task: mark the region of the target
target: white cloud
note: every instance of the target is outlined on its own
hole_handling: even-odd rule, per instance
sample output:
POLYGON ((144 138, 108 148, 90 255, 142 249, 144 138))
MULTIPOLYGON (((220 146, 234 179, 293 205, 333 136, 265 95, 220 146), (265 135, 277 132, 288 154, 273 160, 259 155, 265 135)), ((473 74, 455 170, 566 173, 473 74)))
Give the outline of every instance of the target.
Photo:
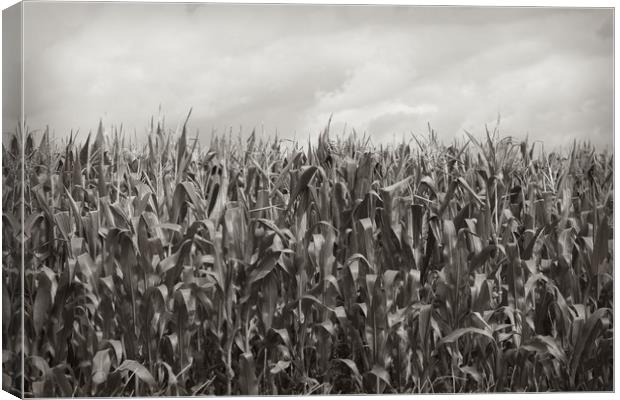
POLYGON ((411 132, 425 132, 428 121, 447 142, 467 129, 479 133, 487 122, 495 121, 499 112, 502 116, 502 131, 519 136, 528 132, 553 144, 563 143, 567 136, 591 139, 600 146, 612 142, 612 12, 592 10, 359 7, 205 5, 189 8, 182 4, 27 3, 26 29, 26 109, 30 125, 39 128, 49 124, 62 134, 71 128, 94 129, 99 117, 141 132, 161 104, 171 127, 193 106, 192 129, 199 128, 204 136, 215 129, 264 127, 267 132, 299 138, 318 133, 333 112, 335 131, 346 125, 371 134, 377 142, 411 132))

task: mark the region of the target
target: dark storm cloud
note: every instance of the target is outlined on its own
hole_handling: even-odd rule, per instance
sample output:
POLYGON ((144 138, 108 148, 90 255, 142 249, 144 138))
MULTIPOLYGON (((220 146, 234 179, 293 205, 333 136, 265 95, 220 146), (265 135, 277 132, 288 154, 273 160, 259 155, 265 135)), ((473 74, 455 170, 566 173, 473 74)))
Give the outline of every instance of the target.
POLYGON ((478 132, 501 115, 501 130, 507 134, 543 138, 552 145, 564 143, 566 137, 587 138, 602 146, 612 142, 613 13, 609 10, 507 8, 250 5, 27 3, 25 48, 26 112, 31 126, 41 127, 48 123, 62 135, 72 128, 94 128, 99 118, 143 132, 147 121, 161 103, 167 119, 173 126, 193 106, 192 129, 199 128, 205 137, 214 128, 219 131, 257 128, 283 136, 304 138, 317 133, 333 112, 335 131, 346 124, 360 132, 368 131, 376 141, 388 141, 413 132, 425 132, 428 121, 446 141, 466 130, 478 132))

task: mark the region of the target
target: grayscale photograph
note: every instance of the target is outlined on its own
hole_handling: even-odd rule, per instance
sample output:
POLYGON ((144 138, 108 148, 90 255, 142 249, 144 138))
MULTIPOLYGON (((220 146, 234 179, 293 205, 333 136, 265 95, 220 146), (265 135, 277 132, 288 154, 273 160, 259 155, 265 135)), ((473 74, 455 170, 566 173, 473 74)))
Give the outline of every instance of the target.
POLYGON ((613 256, 614 134, 614 8, 462 6, 41 1, 25 0, 2 10, 2 389, 17 397, 221 396, 480 393, 614 391, 614 260, 613 256))

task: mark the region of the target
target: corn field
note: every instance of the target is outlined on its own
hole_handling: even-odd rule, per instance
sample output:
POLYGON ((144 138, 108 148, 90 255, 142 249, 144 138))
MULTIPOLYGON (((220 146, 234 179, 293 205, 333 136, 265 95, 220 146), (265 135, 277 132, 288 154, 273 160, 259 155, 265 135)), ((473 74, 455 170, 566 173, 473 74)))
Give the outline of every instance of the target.
POLYGON ((367 136, 329 134, 329 124, 316 141, 301 145, 252 134, 249 139, 219 134, 203 147, 188 133, 187 120, 176 131, 152 121, 145 145, 128 144, 122 132, 102 128, 80 140, 72 134, 61 142, 52 140, 48 131, 37 134, 21 129, 3 143, 3 207, 2 280, 3 390, 27 396, 283 395, 357 393, 412 393, 613 390, 613 157, 577 141, 564 153, 545 153, 543 145, 500 136, 495 130, 444 146, 433 131, 389 147, 373 145, 367 136))

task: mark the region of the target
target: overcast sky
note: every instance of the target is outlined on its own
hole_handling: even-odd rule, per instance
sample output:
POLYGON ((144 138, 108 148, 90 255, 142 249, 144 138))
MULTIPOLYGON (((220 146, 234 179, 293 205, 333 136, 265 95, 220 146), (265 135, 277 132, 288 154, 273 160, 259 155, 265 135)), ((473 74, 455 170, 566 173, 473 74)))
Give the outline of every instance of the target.
POLYGON ((304 139, 319 132, 333 112, 334 130, 345 126, 370 134, 377 141, 388 142, 411 132, 425 133, 428 122, 446 142, 462 134, 463 128, 479 134, 500 115, 503 134, 541 139, 550 145, 562 144, 573 138, 589 138, 600 147, 613 143, 613 15, 610 9, 440 8, 377 6, 223 5, 112 3, 25 3, 24 73, 25 77, 25 111, 29 127, 41 128, 48 124, 61 136, 78 127, 82 132, 95 129, 100 116, 106 124, 121 124, 143 136, 149 119, 161 105, 168 125, 174 128, 192 106, 191 130, 199 129, 205 139, 212 131, 264 129, 265 133, 304 139))

